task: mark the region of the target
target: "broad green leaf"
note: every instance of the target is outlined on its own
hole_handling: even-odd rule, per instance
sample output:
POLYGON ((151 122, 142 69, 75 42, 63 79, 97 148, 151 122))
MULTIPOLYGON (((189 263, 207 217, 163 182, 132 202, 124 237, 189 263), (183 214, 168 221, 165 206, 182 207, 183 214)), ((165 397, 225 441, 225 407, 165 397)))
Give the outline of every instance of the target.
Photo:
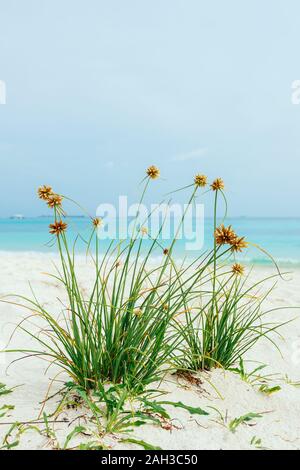
POLYGON ((209 415, 209 413, 199 407, 193 407, 186 405, 180 401, 178 402, 166 401, 162 401, 158 403, 161 404, 159 405, 164 404, 172 406, 176 408, 180 408, 184 409, 188 411, 192 414, 205 415, 209 415))
POLYGON ((79 434, 80 434, 85 431, 85 428, 81 426, 78 426, 74 428, 71 433, 67 436, 64 444, 63 449, 67 449, 67 447, 69 443, 72 439, 75 436, 79 434))
POLYGON ((167 419, 170 419, 170 416, 164 408, 160 404, 155 401, 151 402, 147 400, 143 400, 144 405, 145 403, 146 408, 158 414, 167 419))

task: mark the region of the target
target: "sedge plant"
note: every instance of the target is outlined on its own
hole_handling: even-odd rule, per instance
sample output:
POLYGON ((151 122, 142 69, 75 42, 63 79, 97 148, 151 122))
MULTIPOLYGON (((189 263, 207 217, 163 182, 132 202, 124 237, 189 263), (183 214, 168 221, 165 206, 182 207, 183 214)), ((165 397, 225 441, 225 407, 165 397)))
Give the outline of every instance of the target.
POLYGON ((242 252, 249 244, 244 237, 238 236, 231 226, 217 225, 217 219, 218 199, 221 195, 225 202, 227 212, 227 203, 224 191, 224 181, 218 177, 210 186, 214 196, 214 240, 212 249, 205 258, 209 260, 204 271, 199 278, 202 295, 186 305, 184 322, 177 321, 173 323, 182 336, 183 340, 175 360, 180 368, 194 370, 209 370, 215 367, 220 367, 227 369, 238 363, 260 338, 266 338, 277 347, 272 335, 283 324, 273 323, 268 320, 268 315, 276 309, 265 309, 264 304, 275 286, 262 290, 265 284, 281 275, 277 266, 278 273, 256 282, 251 282, 250 273, 245 277, 245 267, 236 261, 236 254, 242 252))
MULTIPOLYGON (((81 290, 76 264, 76 242, 71 246, 68 236, 67 216, 63 207, 64 196, 54 193, 50 186, 41 186, 38 191, 39 196, 53 211, 54 219, 49 228, 56 242, 60 258, 60 267, 53 276, 63 287, 68 301, 59 316, 48 310, 36 297, 30 298, 20 297, 20 303, 32 312, 26 319, 37 317, 45 323, 38 333, 32 331, 23 320, 18 326, 37 342, 39 348, 22 351, 29 356, 39 356, 49 361, 49 365, 55 364, 65 371, 74 382, 85 390, 102 390, 103 383, 108 382, 125 385, 133 393, 142 392, 148 384, 160 379, 172 365, 171 358, 182 338, 175 329, 170 327, 174 317, 184 311, 188 296, 193 297, 199 294, 194 287, 197 282, 197 276, 203 268, 198 268, 188 284, 184 279, 186 269, 176 267, 172 254, 176 239, 175 236, 168 248, 162 247, 159 241, 162 225, 155 237, 148 237, 148 247, 144 248, 144 237, 136 234, 141 231, 136 220, 130 240, 121 241, 113 240, 107 249, 102 254, 98 233, 101 228, 102 220, 98 218, 91 218, 91 237, 86 241, 87 251, 93 264, 94 278, 88 295, 81 290), (162 262, 155 266, 151 262, 151 256, 159 249, 163 256, 162 262), (187 292, 182 296, 182 287, 185 283, 187 292)), ((141 204, 150 183, 159 177, 159 170, 152 165, 147 171, 140 203, 141 204)), ((195 183, 188 205, 193 203, 196 192, 201 185, 195 183)), ((185 213, 180 223, 184 222, 185 213)))
MULTIPOLYGON (((236 262, 228 269, 228 264, 236 254, 248 246, 243 236, 239 237, 232 228, 217 224, 218 199, 221 194, 226 202, 224 191, 224 183, 219 177, 211 185, 210 189, 214 196, 214 241, 212 249, 204 253, 197 253, 192 261, 178 265, 173 256, 177 235, 171 240, 168 248, 162 246, 159 237, 164 223, 155 236, 151 236, 135 221, 130 239, 121 241, 113 240, 107 249, 102 252, 98 234, 103 222, 98 218, 91 218, 91 235, 86 241, 88 253, 92 261, 94 277, 88 293, 81 290, 76 263, 76 242, 71 246, 68 236, 67 216, 63 207, 65 196, 55 194, 50 186, 42 186, 38 192, 39 196, 53 211, 54 220, 49 229, 56 242, 60 258, 60 268, 53 277, 63 286, 68 301, 60 316, 48 310, 36 297, 32 299, 21 297, 20 303, 31 311, 29 318, 38 317, 45 323, 39 333, 33 332, 23 321, 18 325, 38 343, 38 348, 23 351, 27 356, 38 355, 49 361, 49 365, 56 364, 67 373, 74 383, 86 391, 103 392, 103 384, 109 382, 122 385, 133 394, 142 393, 151 382, 161 380, 164 374, 172 368, 197 370, 218 367, 230 368, 262 337, 266 337, 277 328, 264 320, 267 313, 262 311, 263 302, 269 292, 259 297, 256 291, 261 283, 256 283, 249 287, 244 276, 244 267, 236 262), (151 258, 158 251, 163 255, 160 263, 153 265, 151 258)), ((199 191, 207 186, 207 176, 196 174, 187 206, 193 204, 199 191)), ((150 166, 146 173, 140 204, 143 200, 150 184, 161 175, 156 166, 150 166)), ((186 212, 184 212, 178 228, 184 223, 186 212)))

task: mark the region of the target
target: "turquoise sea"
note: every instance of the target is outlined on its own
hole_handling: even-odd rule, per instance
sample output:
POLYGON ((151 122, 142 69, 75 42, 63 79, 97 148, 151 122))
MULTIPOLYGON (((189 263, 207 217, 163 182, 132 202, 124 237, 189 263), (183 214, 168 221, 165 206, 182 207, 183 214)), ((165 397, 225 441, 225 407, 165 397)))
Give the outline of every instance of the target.
MULTIPOLYGON (((246 236, 248 240, 261 246, 267 251, 283 266, 300 265, 300 218, 245 218, 228 219, 225 224, 231 224, 239 235, 246 236)), ((18 219, 0 219, 0 251, 31 251, 44 252, 56 250, 55 244, 49 244, 51 237, 47 228, 53 219, 45 217, 18 219)), ((83 239, 87 239, 90 233, 91 221, 87 218, 73 217, 69 219, 68 235, 73 241, 79 232, 83 239)), ((251 247, 243 256, 244 261, 255 264, 267 264, 271 263, 270 259, 263 253, 251 247)), ((205 218, 204 229, 204 243, 203 252, 212 244, 213 221, 205 218)), ((185 252, 185 240, 179 240, 176 244, 176 255, 181 256, 195 256, 195 251, 185 252)), ((78 251, 85 251, 85 243, 79 238, 78 245, 78 251)), ((103 249, 109 244, 108 240, 101 241, 103 249)), ((161 242, 166 248, 168 245, 168 239, 161 242)))

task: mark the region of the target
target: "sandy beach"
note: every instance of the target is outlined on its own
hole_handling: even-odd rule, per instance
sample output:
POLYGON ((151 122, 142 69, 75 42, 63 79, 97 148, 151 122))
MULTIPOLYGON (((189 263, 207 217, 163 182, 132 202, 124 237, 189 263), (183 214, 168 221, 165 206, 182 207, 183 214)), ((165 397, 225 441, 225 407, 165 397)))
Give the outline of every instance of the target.
MULTIPOLYGON (((190 406, 203 408, 209 414, 205 416, 192 415, 183 409, 167 407, 173 419, 173 429, 163 429, 156 426, 146 425, 134 430, 134 437, 148 442, 163 449, 296 449, 300 449, 300 351, 300 312, 292 307, 300 306, 300 270, 294 270, 279 282, 266 304, 266 308, 289 307, 284 310, 276 310, 270 315, 273 321, 284 322, 295 319, 280 329, 281 337, 274 337, 282 356, 270 342, 262 340, 247 354, 245 368, 249 372, 259 365, 256 361, 268 366, 259 372, 264 378, 257 378, 254 384, 242 379, 239 374, 218 369, 208 373, 198 373, 200 382, 192 384, 181 377, 168 375, 160 388, 168 392, 167 400, 180 401, 190 406), (246 423, 240 424, 233 433, 230 424, 234 419, 249 413, 255 413, 261 415, 246 423), (258 390, 264 382, 270 388, 279 385, 281 389, 269 395, 258 390)), ((43 360, 34 357, 9 364, 21 354, 6 353, 0 355, 0 382, 10 387, 17 387, 11 394, 0 397, 0 406, 11 405, 15 407, 0 422, 0 443, 13 422, 33 421, 38 418, 42 404, 52 379, 56 378, 51 387, 51 395, 56 393, 68 378, 62 374, 57 377, 57 369, 53 367, 45 373, 47 365, 43 360)), ((0 257, 0 297, 16 294, 32 297, 31 287, 39 300, 54 311, 58 309, 58 298, 63 299, 64 293, 61 285, 45 273, 54 272, 53 262, 58 262, 57 256, 48 254, 1 252, 0 257)), ((1 349, 5 347, 16 325, 27 313, 17 306, 0 302, 1 349)), ((77 423, 84 424, 83 409, 63 411, 54 427, 58 437, 63 442, 65 437, 77 423)), ((51 441, 33 430, 25 433, 20 437, 19 449, 51 449, 51 441)), ((25 332, 18 330, 9 343, 10 349, 37 347, 25 332)), ((83 289, 87 289, 92 275, 91 268, 82 256, 78 264, 83 289)), ((138 448, 132 444, 121 443, 118 436, 105 436, 105 443, 113 449, 138 448)), ((253 271, 252 278, 259 279, 275 273, 274 269, 258 267, 253 271)), ((59 400, 59 395, 46 402, 45 411, 49 414, 55 410, 59 400)), ((78 436, 74 441, 84 441, 85 436, 78 436)))

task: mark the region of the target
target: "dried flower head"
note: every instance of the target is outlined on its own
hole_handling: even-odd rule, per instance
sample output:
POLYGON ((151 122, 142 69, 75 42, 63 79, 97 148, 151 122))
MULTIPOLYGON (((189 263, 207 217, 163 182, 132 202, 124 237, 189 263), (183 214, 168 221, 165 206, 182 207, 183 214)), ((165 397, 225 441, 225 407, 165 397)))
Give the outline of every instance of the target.
POLYGON ((169 250, 170 249, 166 248, 164 249, 163 250, 163 254, 167 256, 169 254, 169 250))
POLYGON ((65 223, 61 220, 59 220, 54 223, 49 225, 49 231, 50 233, 58 236, 67 229, 67 224, 65 223))
POLYGON ((194 184, 198 187, 205 187, 207 184, 207 176, 199 174, 197 174, 194 178, 194 184))
POLYGON ((245 269, 243 265, 237 263, 232 266, 232 272, 233 274, 242 276, 244 273, 245 269))
POLYGON ((243 252, 241 251, 245 248, 247 248, 248 244, 245 240, 245 237, 237 237, 232 241, 231 246, 231 248, 233 252, 243 252))
POLYGON ((148 234, 148 230, 146 226, 145 228, 144 226, 140 228, 140 231, 142 235, 147 235, 148 234))
POLYGON ((219 245, 230 244, 230 245, 235 241, 237 237, 236 234, 232 228, 232 226, 225 227, 223 223, 221 226, 216 229, 215 234, 215 239, 217 244, 219 245))
POLYGON ((51 196, 53 193, 53 191, 51 187, 46 185, 42 185, 44 186, 39 187, 37 192, 40 199, 47 201, 50 195, 51 196))
POLYGON ((92 221, 95 228, 99 228, 102 224, 103 220, 102 222, 102 218, 93 218, 93 220, 92 221))
POLYGON ((146 172, 147 176, 151 179, 157 179, 160 175, 160 170, 155 166, 153 165, 149 167, 146 172))
POLYGON ((137 308, 133 310, 133 314, 137 317, 140 317, 142 314, 143 313, 141 309, 139 308, 137 308))
POLYGON ((224 181, 220 178, 216 178, 218 179, 215 179, 211 185, 211 189, 214 191, 223 190, 225 188, 224 181))
POLYGON ((59 207, 62 205, 63 197, 57 194, 53 194, 49 196, 47 200, 47 203, 50 208, 59 207))

